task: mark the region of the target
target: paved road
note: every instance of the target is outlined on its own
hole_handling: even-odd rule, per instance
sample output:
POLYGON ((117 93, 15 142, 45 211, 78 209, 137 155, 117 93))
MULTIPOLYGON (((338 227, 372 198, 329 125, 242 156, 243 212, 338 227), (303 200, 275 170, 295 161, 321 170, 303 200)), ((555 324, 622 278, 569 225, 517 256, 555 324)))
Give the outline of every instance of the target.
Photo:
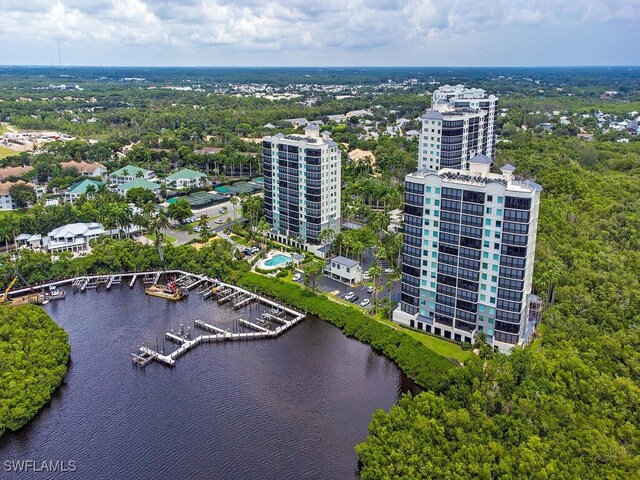
MULTIPOLYGON (((344 299, 349 292, 352 292, 360 298, 355 302, 359 304, 363 299, 367 298, 372 302, 372 294, 367 292, 368 286, 363 284, 352 286, 343 283, 329 277, 323 276, 318 280, 317 291, 329 294, 333 294, 337 297, 344 299)), ((391 291, 391 298, 395 301, 399 301, 400 293, 400 281, 398 280, 393 282, 393 287, 391 291)), ((378 292, 378 297, 381 298, 388 295, 386 287, 387 274, 383 274, 381 280, 382 290, 378 292)), ((367 308, 370 308, 371 303, 367 308)))
MULTIPOLYGON (((233 207, 232 203, 228 201, 223 203, 197 210, 193 210, 193 215, 199 218, 202 215, 208 215, 208 223, 210 232, 214 231, 218 233, 222 232, 225 228, 230 227, 233 223, 234 218, 233 207), (227 207, 227 213, 223 214, 219 213, 222 207, 227 207), (217 219, 221 223, 216 223, 217 219)), ((174 245, 183 245, 194 239, 199 237, 199 233, 190 233, 189 231, 175 228, 163 229, 163 233, 176 238, 174 245)), ((240 205, 236 206, 237 210, 236 219, 240 219, 240 205)))

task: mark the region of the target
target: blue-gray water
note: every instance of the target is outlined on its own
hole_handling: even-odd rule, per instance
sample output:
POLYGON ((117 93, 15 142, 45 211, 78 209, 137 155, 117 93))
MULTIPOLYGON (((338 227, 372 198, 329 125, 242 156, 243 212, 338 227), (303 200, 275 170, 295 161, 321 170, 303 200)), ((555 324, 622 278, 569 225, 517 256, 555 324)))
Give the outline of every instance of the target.
POLYGON ((353 447, 365 439, 372 413, 378 408, 389 409, 403 392, 416 387, 390 362, 363 343, 345 337, 337 328, 317 318, 308 318, 277 339, 201 345, 179 360, 174 370, 154 362, 144 370, 133 366, 129 356, 139 344, 162 348, 162 332, 183 322, 191 323, 195 316, 214 324, 230 326, 234 317, 251 318, 252 312, 235 313, 193 294, 181 304, 144 296, 140 287, 132 290, 124 287, 107 292, 78 293, 44 307, 69 334, 72 349, 70 370, 50 404, 25 429, 0 437, 0 469, 6 460, 75 460, 76 473, 2 473, 1 478, 164 479, 357 479, 357 459, 353 447))

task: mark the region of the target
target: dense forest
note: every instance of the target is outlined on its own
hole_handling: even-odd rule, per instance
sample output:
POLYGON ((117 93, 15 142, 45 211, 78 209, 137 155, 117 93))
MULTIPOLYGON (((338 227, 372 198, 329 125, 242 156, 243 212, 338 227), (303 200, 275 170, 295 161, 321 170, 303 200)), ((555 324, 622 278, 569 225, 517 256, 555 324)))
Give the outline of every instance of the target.
MULTIPOLYGON (((391 335, 355 315, 311 293, 301 293, 274 279, 268 281, 248 273, 249 267, 224 240, 202 248, 165 246, 163 261, 155 248, 129 240, 101 239, 92 243, 93 254, 74 260, 64 253, 55 261, 46 253, 23 251, 18 258, 2 255, 0 270, 4 283, 19 271, 30 284, 88 273, 141 270, 165 266, 207 274, 265 290, 327 317, 349 334, 374 344, 429 390, 415 397, 405 396, 390 412, 375 413, 367 441, 357 447, 363 479, 477 478, 482 479, 640 479, 640 326, 640 143, 635 136, 595 129, 594 110, 625 116, 640 109, 640 69, 229 69, 190 69, 187 83, 184 69, 72 69, 64 73, 43 67, 25 75, 24 70, 0 69, 0 120, 22 128, 48 128, 99 141, 93 145, 80 141, 52 144, 44 151, 7 157, 1 165, 33 165, 29 179, 50 180, 49 186, 63 189, 79 178, 78 173, 61 168, 61 162, 71 159, 104 162, 111 171, 130 163, 153 169, 162 177, 173 169, 188 166, 210 170, 219 178, 259 166, 258 145, 243 139, 274 133, 263 125, 273 122, 285 133, 294 131, 281 120, 294 117, 320 118, 354 109, 371 108, 371 119, 384 128, 404 116, 412 121, 431 104, 424 84, 393 85, 411 79, 473 85, 500 95, 500 106, 509 112, 498 118, 499 145, 496 166, 512 163, 518 176, 532 178, 543 186, 534 277, 535 292, 546 301, 540 335, 530 346, 506 356, 485 349, 459 369, 421 352, 421 348, 396 333, 391 335), (285 89, 292 83, 342 84, 359 88, 356 94, 340 98, 320 93, 311 105, 296 99, 277 100, 223 94, 215 90, 226 82, 266 82, 285 89), (148 86, 200 84, 203 91, 172 91, 148 86), (83 90, 46 91, 48 83, 78 83, 83 90), (203 156, 193 150, 205 145, 223 149, 217 154, 203 156), (593 143, 574 137, 581 128, 595 133, 593 143), (571 125, 561 128, 555 110, 571 116, 571 125), (554 133, 541 132, 537 124, 554 121, 554 133), (121 77, 146 77, 146 83, 120 82, 121 77), (602 99, 604 90, 617 90, 615 99, 602 99), (136 141, 125 157, 117 154, 136 141)), ((373 151, 377 165, 343 163, 343 216, 370 225, 388 225, 387 211, 402 206, 404 175, 416 167, 417 140, 405 138, 366 138, 364 126, 356 119, 342 125, 324 124, 345 154, 355 148, 373 151)), ((44 207, 0 219, 0 242, 8 244, 19 231, 45 233, 63 222, 98 220, 117 224, 115 212, 123 211, 126 199, 115 196, 106 203, 103 191, 92 198, 83 198, 76 206, 44 207)), ((336 235, 334 249, 355 256, 378 242, 367 227, 358 233, 336 235)), ((380 253, 392 265, 399 249, 401 234, 384 236, 380 253)), ((18 410, 18 423, 5 422, 6 401, 0 411, 0 430, 20 423, 29 409, 18 410)), ((12 382, 0 395, 15 390, 18 384, 12 382)))
POLYGON ((640 148, 620 145, 580 143, 576 140, 522 135, 500 151, 498 164, 511 163, 518 167, 517 174, 533 177, 544 186, 540 213, 535 278, 536 289, 547 299, 542 338, 527 349, 517 349, 509 356, 495 354, 487 358, 476 357, 462 368, 454 371, 443 389, 405 398, 388 413, 380 411, 375 414, 367 441, 357 447, 364 479, 416 478, 609 479, 639 478, 640 466, 640 372, 639 285, 640 255, 638 236, 640 229, 640 148))
POLYGON ((70 347, 66 332, 53 321, 42 308, 30 305, 21 307, 0 306, 0 436, 7 430, 17 430, 27 423, 50 399, 66 372, 70 353, 70 347))

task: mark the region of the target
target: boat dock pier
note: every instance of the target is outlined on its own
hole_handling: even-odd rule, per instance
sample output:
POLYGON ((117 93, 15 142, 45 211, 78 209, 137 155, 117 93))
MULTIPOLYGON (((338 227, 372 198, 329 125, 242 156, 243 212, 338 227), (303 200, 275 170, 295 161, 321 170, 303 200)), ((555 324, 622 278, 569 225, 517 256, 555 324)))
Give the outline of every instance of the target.
POLYGON ((161 271, 126 272, 109 275, 84 275, 13 290, 8 294, 9 298, 19 297, 48 289, 71 285, 74 291, 86 292, 87 289, 96 289, 103 284, 108 291, 115 285, 122 285, 125 281, 129 281, 129 287, 133 288, 138 278, 142 277, 145 284, 156 283, 162 275, 173 276, 186 291, 201 286, 199 292, 205 299, 215 295, 220 305, 233 300, 232 308, 236 310, 256 302, 270 308, 252 322, 241 318, 237 319, 238 324, 250 331, 230 332, 200 320, 194 322, 194 327, 211 333, 199 335, 192 339, 190 328, 177 332, 166 332, 165 338, 180 344, 179 348, 167 356, 146 347, 140 347, 138 353, 133 353, 131 357, 134 364, 144 367, 154 360, 169 366, 174 366, 178 358, 199 344, 211 342, 275 338, 305 318, 305 314, 234 285, 228 284, 217 279, 180 270, 165 270, 161 271))
MULTIPOLYGON (((200 291, 204 298, 215 294, 221 304, 233 299, 239 300, 235 305, 245 306, 254 301, 269 307, 268 311, 263 313, 253 322, 241 318, 237 318, 238 325, 251 331, 230 332, 199 319, 194 320, 194 328, 209 333, 199 335, 191 339, 189 330, 185 333, 183 325, 179 332, 170 331, 166 333, 166 338, 180 345, 178 349, 169 354, 165 355, 146 347, 141 347, 139 355, 149 355, 154 360, 171 367, 175 366, 177 359, 193 348, 203 343, 244 340, 255 340, 277 337, 305 318, 305 314, 294 310, 265 297, 260 296, 236 286, 203 276, 191 276, 207 286, 200 291)), ((145 366, 137 362, 134 358, 134 363, 145 366)))
POLYGON ((106 286, 106 289, 109 290, 111 289, 112 285, 116 285, 120 286, 122 282, 122 276, 120 275, 114 275, 109 277, 109 280, 106 286))
POLYGON ((238 302, 234 304, 233 308, 238 309, 250 304, 252 302, 256 300, 256 296, 252 294, 245 294, 240 297, 238 302))

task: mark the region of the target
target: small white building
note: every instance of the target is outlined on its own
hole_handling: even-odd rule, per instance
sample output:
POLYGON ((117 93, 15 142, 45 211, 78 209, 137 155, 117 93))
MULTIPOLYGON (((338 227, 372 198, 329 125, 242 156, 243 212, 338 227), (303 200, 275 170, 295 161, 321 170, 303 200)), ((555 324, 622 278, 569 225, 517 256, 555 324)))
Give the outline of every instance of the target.
POLYGON ((89 241, 109 233, 104 228, 102 224, 93 222, 94 223, 74 223, 65 225, 52 230, 43 240, 43 246, 48 252, 76 251, 84 251, 88 249, 89 241))
POLYGON ((206 175, 203 173, 192 170, 193 169, 184 168, 179 171, 174 173, 166 178, 166 183, 170 186, 176 188, 186 188, 199 186, 206 181, 206 175))
POLYGON ((156 178, 155 174, 153 171, 131 165, 129 165, 115 171, 109 175, 110 180, 115 184, 118 185, 126 183, 136 179, 142 179, 150 181, 156 178))
POLYGON ((329 276, 344 283, 355 284, 362 282, 362 268, 359 262, 356 261, 343 256, 335 256, 328 261, 327 264, 326 271, 329 276))

